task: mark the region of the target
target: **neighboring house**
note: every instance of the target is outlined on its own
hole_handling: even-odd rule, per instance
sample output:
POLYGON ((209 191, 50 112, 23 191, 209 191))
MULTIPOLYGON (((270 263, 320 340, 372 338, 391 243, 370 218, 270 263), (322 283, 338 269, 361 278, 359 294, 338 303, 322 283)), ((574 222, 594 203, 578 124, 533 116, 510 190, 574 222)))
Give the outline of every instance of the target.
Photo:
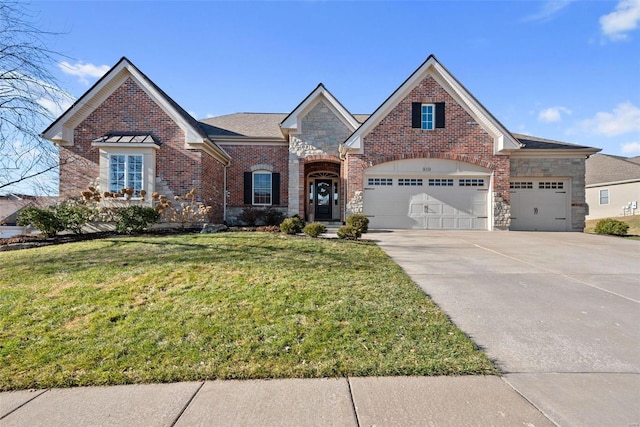
POLYGON ((602 154, 597 154, 590 157, 586 162, 586 199, 588 206, 588 212, 587 219, 595 219, 640 214, 640 156, 631 158, 602 154))
POLYGON ((58 197, 37 196, 17 194, 7 194, 5 195, 0 195, 0 225, 5 226, 16 226, 18 217, 21 210, 27 207, 32 206, 41 208, 45 208, 56 203, 58 197))
POLYGON ((127 59, 123 58, 42 134, 60 147, 60 196, 74 197, 91 184, 105 191, 117 191, 122 187, 132 187, 137 195, 143 189, 171 196, 185 193, 194 187, 202 202, 213 206, 210 221, 236 223, 238 215, 247 207, 270 207, 311 220, 343 222, 350 213, 363 213, 370 218, 370 228, 529 230, 582 231, 585 217, 585 159, 599 149, 510 133, 432 55, 371 115, 352 115, 321 83, 288 114, 240 113, 196 121, 127 59))
POLYGON ((0 238, 5 238, 20 234, 24 234, 30 231, 29 227, 18 226, 17 222, 20 211, 25 208, 31 206, 45 208, 56 203, 57 197, 36 196, 17 194, 8 194, 4 195, 0 195, 0 238))

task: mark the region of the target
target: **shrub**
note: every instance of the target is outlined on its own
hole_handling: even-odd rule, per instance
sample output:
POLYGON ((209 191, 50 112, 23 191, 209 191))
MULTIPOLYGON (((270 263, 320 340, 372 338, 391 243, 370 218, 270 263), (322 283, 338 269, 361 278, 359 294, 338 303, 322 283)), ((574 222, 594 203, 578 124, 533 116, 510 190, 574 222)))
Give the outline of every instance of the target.
POLYGON ((64 229, 70 230, 76 234, 81 234, 83 226, 91 220, 94 214, 94 210, 88 206, 83 204, 79 204, 72 200, 68 201, 62 202, 55 207, 53 211, 55 216, 58 218, 64 229))
POLYGON ((603 234, 621 236, 626 236, 629 228, 628 224, 622 221, 614 219, 609 218, 607 219, 603 219, 597 222, 595 229, 596 234, 603 234))
POLYGON ((359 230, 360 234, 368 232, 369 219, 365 215, 361 214, 353 214, 348 216, 346 220, 346 225, 355 228, 353 229, 359 230))
POLYGON ((340 239, 352 240, 356 240, 360 238, 361 234, 360 230, 359 230, 354 227, 350 225, 346 225, 341 227, 337 230, 337 234, 340 239))
POLYGON ((290 218, 285 219, 280 225, 280 229, 283 233, 290 234, 296 234, 302 232, 305 226, 305 222, 298 216, 295 216, 290 218))
POLYGON ((119 233, 129 234, 145 230, 149 225, 158 221, 160 217, 160 213, 151 207, 145 207, 135 205, 137 206, 129 206, 117 211, 115 215, 116 219, 116 231, 119 233))
POLYGON ((308 224, 303 228, 303 232, 310 237, 315 238, 319 236, 321 234, 326 232, 326 226, 323 224, 318 222, 315 222, 308 224))
POLYGON ((161 218, 165 221, 175 223, 179 223, 183 230, 188 226, 192 226, 206 222, 208 216, 212 208, 197 201, 196 194, 196 190, 194 188, 183 196, 174 196, 173 203, 165 196, 153 193, 151 199, 156 201, 155 209, 161 214, 161 218))
POLYGON ((271 207, 269 207, 261 211, 261 215, 259 219, 261 219, 265 226, 276 226, 282 223, 285 218, 285 214, 278 210, 271 207))
POLYGON ((262 210, 257 208, 249 207, 242 210, 242 211, 238 216, 238 220, 242 222, 245 226, 255 226, 258 221, 262 215, 262 210))
POLYGON ((59 232, 65 229, 64 225, 52 210, 45 209, 41 209, 33 207, 27 207, 20 212, 17 224, 23 226, 32 226, 38 229, 43 233, 45 237, 53 237, 59 232))

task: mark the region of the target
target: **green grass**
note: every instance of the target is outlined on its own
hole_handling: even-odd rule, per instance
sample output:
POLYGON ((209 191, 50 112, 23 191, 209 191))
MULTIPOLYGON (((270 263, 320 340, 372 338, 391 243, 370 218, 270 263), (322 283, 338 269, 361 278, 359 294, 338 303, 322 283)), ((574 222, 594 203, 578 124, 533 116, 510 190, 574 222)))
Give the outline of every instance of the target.
MULTIPOLYGON (((640 238, 640 215, 631 215, 627 216, 623 216, 613 217, 613 219, 619 220, 627 223, 629 226, 628 233, 627 231, 628 236, 634 236, 630 238, 640 238)), ((583 232, 591 233, 595 233, 595 229, 597 222, 601 219, 595 219, 593 220, 586 220, 586 226, 583 232)))
POLYGON ((377 246, 370 243, 298 238, 266 233, 224 233, 208 235, 121 237, 0 253, 0 390, 54 387, 223 379, 360 376, 375 375, 446 375, 498 373, 490 362, 377 246))

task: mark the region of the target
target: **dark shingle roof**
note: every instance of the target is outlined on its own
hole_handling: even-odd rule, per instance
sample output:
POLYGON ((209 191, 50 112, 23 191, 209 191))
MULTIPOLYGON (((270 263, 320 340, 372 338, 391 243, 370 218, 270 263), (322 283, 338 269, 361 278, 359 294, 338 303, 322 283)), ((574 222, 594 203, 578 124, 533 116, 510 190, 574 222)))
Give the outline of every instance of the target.
POLYGON ((591 156, 587 159, 585 164, 586 170, 585 179, 586 185, 590 185, 613 182, 632 180, 640 180, 640 164, 633 161, 635 158, 630 159, 625 157, 602 154, 596 154, 591 156))
POLYGON ((200 120, 207 132, 211 137, 238 136, 254 137, 277 138, 284 138, 279 126, 282 121, 288 115, 283 113, 237 113, 200 120))
POLYGON ((588 149, 593 147, 584 146, 576 144, 569 143, 546 139, 541 138, 527 135, 512 133, 513 136, 523 145, 522 148, 525 149, 588 149))

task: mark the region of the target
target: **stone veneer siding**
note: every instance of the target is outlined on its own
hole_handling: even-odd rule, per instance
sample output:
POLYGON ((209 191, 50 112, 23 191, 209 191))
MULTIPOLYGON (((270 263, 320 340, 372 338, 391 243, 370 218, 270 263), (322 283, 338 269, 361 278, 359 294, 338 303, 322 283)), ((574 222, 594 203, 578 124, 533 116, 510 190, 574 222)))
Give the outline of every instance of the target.
POLYGON ((96 183, 99 176, 99 147, 92 147, 92 141, 108 133, 115 132, 149 132, 161 143, 160 149, 156 151, 156 185, 171 190, 167 196, 187 194, 191 189, 196 188, 198 200, 203 201, 213 207, 210 220, 217 221, 222 219, 223 199, 219 196, 222 191, 223 179, 219 180, 222 164, 197 150, 188 150, 184 148, 186 133, 129 77, 123 84, 74 129, 74 146, 60 147, 60 198, 78 197, 81 191, 96 183), (205 170, 202 166, 203 155, 208 166, 205 170), (204 189, 203 184, 212 187, 204 189))
POLYGON ((349 154, 346 161, 347 191, 347 214, 361 212, 364 171, 368 167, 395 160, 422 158, 437 158, 462 161, 482 166, 493 171, 494 227, 503 229, 509 226, 509 184, 510 168, 509 155, 494 155, 494 140, 432 77, 428 76, 417 86, 368 134, 363 139, 363 154, 349 154), (412 102, 430 103, 445 102, 445 127, 427 131, 411 127, 412 102))
POLYGON ((585 199, 585 160, 583 157, 569 158, 564 157, 554 158, 549 157, 543 158, 524 158, 511 157, 511 174, 512 178, 538 178, 542 177, 557 178, 570 178, 571 192, 571 231, 583 231, 585 224, 585 218, 587 211, 585 199))
POLYGON ((352 131, 333 111, 324 101, 320 100, 302 119, 300 133, 289 137, 289 200, 288 215, 296 214, 305 217, 305 205, 306 195, 304 166, 305 160, 312 156, 325 159, 332 157, 339 158, 338 146, 350 136, 352 131))
POLYGON ((267 145, 255 144, 230 145, 220 144, 220 146, 231 156, 232 160, 227 172, 227 189, 229 193, 227 200, 227 213, 226 220, 231 225, 237 224, 237 218, 244 208, 253 206, 244 204, 244 172, 252 172, 252 166, 265 165, 272 168, 271 172, 280 173, 280 204, 271 206, 286 213, 289 201, 288 194, 289 173, 288 166, 288 148, 285 142, 281 144, 271 144, 267 145))

